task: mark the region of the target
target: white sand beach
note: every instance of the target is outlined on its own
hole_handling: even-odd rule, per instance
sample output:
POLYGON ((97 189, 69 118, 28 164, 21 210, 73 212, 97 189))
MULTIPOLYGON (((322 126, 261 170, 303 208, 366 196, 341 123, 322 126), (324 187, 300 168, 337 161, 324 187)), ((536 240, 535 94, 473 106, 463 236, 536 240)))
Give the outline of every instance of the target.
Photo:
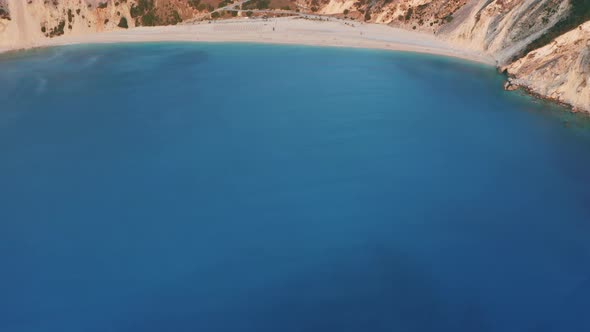
MULTIPOLYGON (((144 27, 122 30, 72 35, 49 39, 44 38, 21 48, 79 44, 177 41, 200 42, 243 42, 324 46, 379 49, 435 54, 459 58, 491 65, 495 64, 494 58, 487 55, 462 48, 429 34, 399 29, 377 24, 366 24, 355 21, 347 21, 335 19, 307 19, 299 17, 283 17, 285 18, 258 19, 241 18, 228 20, 183 24, 174 26, 144 27)), ((0 48, 0 52, 11 50, 8 48, 0 48)))

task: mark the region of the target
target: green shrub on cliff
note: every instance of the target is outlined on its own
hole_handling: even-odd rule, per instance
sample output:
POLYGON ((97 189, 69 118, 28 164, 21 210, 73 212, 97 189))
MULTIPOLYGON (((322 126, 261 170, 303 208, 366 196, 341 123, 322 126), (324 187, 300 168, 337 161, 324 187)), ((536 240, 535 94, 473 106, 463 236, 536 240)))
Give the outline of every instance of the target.
MULTIPOLYGON (((135 19, 137 25, 146 26, 169 25, 174 25, 183 21, 178 11, 173 9, 173 7, 161 8, 159 9, 170 9, 165 11, 161 10, 156 11, 155 0, 138 0, 137 4, 133 4, 130 10, 131 17, 135 19)), ((197 0, 189 1, 189 5, 200 8, 202 4, 197 0)))
POLYGON ((142 16, 140 21, 142 26, 154 26, 158 25, 159 21, 158 18, 153 11, 150 11, 142 16))
POLYGON ((132 18, 136 18, 140 16, 144 15, 151 11, 153 11, 155 7, 154 4, 154 0, 138 0, 137 4, 133 4, 130 9, 130 13, 132 18))
POLYGON ((174 10, 173 10, 166 24, 175 25, 183 21, 178 11, 174 10))
POLYGON ((10 16, 8 11, 5 9, 1 7, 0 8, 0 19, 5 19, 10 20, 10 16))
POLYGON ((49 35, 49 37, 53 37, 60 36, 64 34, 65 22, 65 20, 61 20, 58 25, 50 30, 49 35))
POLYGON ((118 27, 127 29, 128 27, 128 23, 126 18, 124 17, 123 16, 120 20, 119 24, 117 25, 118 27))
POLYGON ((158 25, 158 21, 157 17, 155 13, 155 9, 154 0, 138 0, 137 4, 133 4, 130 9, 131 17, 136 19, 136 25, 151 26, 158 25))
POLYGON ((201 0, 189 0, 188 3, 191 7, 198 10, 200 3, 201 5, 201 0))
POLYGON ((270 6, 270 0, 253 0, 242 5, 243 9, 268 9, 270 6))

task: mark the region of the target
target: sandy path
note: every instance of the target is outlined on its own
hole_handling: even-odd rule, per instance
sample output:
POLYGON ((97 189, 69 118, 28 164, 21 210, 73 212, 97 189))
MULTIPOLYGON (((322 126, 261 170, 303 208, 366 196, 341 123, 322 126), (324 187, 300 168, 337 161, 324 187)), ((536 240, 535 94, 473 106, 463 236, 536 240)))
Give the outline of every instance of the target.
MULTIPOLYGON (((16 18, 16 22, 25 22, 25 9, 23 5, 25 1, 19 0, 8 0, 8 4, 10 9, 10 13, 16 18)), ((25 38, 25 36, 28 36, 28 24, 18 24, 19 29, 18 32, 19 32, 18 37, 21 38, 25 38)))

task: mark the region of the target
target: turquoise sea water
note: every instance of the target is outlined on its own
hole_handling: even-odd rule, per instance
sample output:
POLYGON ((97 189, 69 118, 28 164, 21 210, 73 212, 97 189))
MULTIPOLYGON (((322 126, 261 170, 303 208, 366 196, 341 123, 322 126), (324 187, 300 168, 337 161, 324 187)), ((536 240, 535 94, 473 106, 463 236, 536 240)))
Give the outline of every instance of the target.
POLYGON ((180 44, 140 44, 54 48, 0 57, 0 332, 185 332, 398 331, 507 332, 590 331, 590 136, 583 119, 572 118, 555 107, 502 90, 502 78, 490 67, 430 56, 373 51, 288 46, 180 44))

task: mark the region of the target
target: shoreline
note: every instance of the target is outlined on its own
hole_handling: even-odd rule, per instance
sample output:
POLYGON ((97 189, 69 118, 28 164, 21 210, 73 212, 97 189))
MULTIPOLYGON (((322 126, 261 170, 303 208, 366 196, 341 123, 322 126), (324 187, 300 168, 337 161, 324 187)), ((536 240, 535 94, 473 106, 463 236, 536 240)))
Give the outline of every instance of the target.
MULTIPOLYGON (((453 58, 489 66, 499 69, 496 61, 491 55, 463 48, 436 36, 420 32, 406 30, 385 25, 333 18, 325 19, 313 19, 298 17, 280 17, 282 18, 256 19, 241 18, 213 21, 206 21, 168 26, 144 27, 69 35, 49 39, 45 38, 15 47, 0 46, 0 55, 35 49, 73 45, 147 43, 154 42, 225 43, 239 43, 292 45, 379 50, 425 54, 453 58)), ((529 95, 564 107, 574 113, 585 113, 584 111, 564 102, 539 94, 527 86, 513 82, 507 77, 504 90, 518 89, 529 95)))
POLYGON ((573 105, 555 98, 550 97, 539 93, 535 91, 530 87, 524 84, 520 84, 510 81, 509 77, 505 84, 504 90, 512 92, 520 92, 524 94, 544 102, 547 102, 559 107, 564 108, 564 111, 569 113, 574 114, 585 117, 590 119, 590 113, 573 105))
POLYGON ((377 24, 360 23, 355 21, 335 20, 316 20, 288 17, 267 19, 236 19, 176 25, 172 26, 140 27, 127 30, 119 30, 63 36, 50 39, 44 39, 17 47, 0 47, 0 53, 55 46, 83 44, 107 44, 143 42, 197 42, 220 43, 228 42, 268 44, 297 45, 372 49, 421 53, 451 57, 493 66, 497 65, 491 56, 460 48, 435 36, 419 32, 410 31, 377 24))

